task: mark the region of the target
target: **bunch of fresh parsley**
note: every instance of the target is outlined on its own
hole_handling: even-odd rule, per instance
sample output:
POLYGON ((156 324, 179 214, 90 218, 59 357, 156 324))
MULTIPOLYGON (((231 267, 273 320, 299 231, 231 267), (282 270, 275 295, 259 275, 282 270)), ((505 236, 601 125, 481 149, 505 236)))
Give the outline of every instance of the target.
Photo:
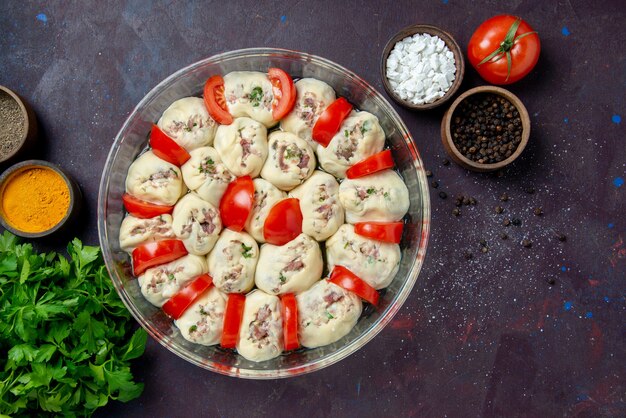
POLYGON ((18 244, 16 237, 6 232, 0 238, 0 415, 38 415, 45 411, 65 416, 78 416, 89 415, 112 399, 127 401, 140 396, 144 384, 134 382, 128 362, 144 353, 147 336, 143 328, 134 332, 129 313, 117 295, 102 260, 98 247, 83 246, 77 238, 68 245, 69 260, 55 253, 37 254, 30 244, 18 244))

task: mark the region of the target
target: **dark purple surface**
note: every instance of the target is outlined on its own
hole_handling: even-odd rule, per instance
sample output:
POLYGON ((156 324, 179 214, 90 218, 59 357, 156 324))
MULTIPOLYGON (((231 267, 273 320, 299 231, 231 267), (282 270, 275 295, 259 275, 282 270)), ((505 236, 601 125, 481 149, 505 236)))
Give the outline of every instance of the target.
MULTIPOLYGON (((169 74, 202 58, 227 50, 258 46, 284 47, 321 55, 353 70, 382 91, 378 65, 385 42, 402 27, 416 23, 431 23, 449 31, 464 49, 474 29, 487 17, 506 12, 522 15, 540 33, 543 54, 536 69, 523 81, 509 88, 525 102, 533 122, 530 142, 521 159, 501 176, 472 174, 454 165, 442 166, 444 153, 438 134, 443 109, 421 114, 397 108, 412 132, 426 164, 441 186, 432 192, 432 234, 424 268, 410 299, 389 327, 357 354, 321 372, 288 380, 255 382, 224 377, 192 366, 150 340, 145 356, 134 364, 138 376, 146 385, 144 395, 129 404, 111 403, 98 416, 291 416, 297 412, 310 416, 626 416, 625 348, 626 204, 626 148, 626 43, 624 2, 545 1, 471 2, 434 0, 427 2, 406 1, 372 2, 263 2, 215 2, 188 6, 185 2, 134 3, 86 1, 72 9, 55 2, 40 4, 9 1, 0 2, 0 83, 18 91, 31 103, 38 116, 43 132, 39 155, 66 168, 81 183, 87 208, 73 233, 92 244, 97 244, 96 209, 99 180, 110 145, 123 121, 142 96, 169 74), (473 195, 479 203, 462 209, 460 218, 451 216, 455 194, 473 195), (493 213, 503 191, 511 196, 502 215, 493 213), (506 217, 522 219, 521 227, 500 226, 506 217), (565 243, 555 240, 553 229, 568 235, 565 243), (489 253, 480 252, 479 239, 488 241, 489 253), (523 237, 533 241, 530 250, 519 245, 523 237), (546 214, 538 218, 531 212, 540 205, 546 214), (444 190, 450 197, 442 201, 436 194, 444 190), (465 260, 463 252, 473 251, 473 260, 465 260), (532 185, 537 191, 531 195, 523 191, 532 185), (509 240, 498 238, 506 230, 509 240)), ((461 91, 483 83, 469 67, 461 91)), ((39 248, 64 248, 66 236, 38 243, 39 248)))

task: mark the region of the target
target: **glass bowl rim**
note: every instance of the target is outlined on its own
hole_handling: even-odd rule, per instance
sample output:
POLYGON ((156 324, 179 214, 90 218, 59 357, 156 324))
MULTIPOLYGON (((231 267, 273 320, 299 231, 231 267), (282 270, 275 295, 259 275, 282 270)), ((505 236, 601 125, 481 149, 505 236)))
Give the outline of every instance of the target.
POLYGON ((416 282, 424 262, 430 231, 430 200, 424 167, 418 150, 407 127, 391 104, 370 84, 350 70, 330 60, 308 53, 287 49, 262 47, 233 50, 217 54, 198 61, 178 70, 161 81, 146 94, 129 114, 116 136, 107 157, 99 186, 97 209, 98 225, 98 235, 105 264, 115 288, 125 306, 140 325, 158 342, 174 354, 195 365, 226 376, 250 379, 271 379, 293 377, 309 373, 329 366, 343 359, 357 351, 370 341, 387 326, 406 301, 416 282), (137 113, 166 87, 182 76, 204 65, 247 56, 275 56, 296 58, 319 65, 332 68, 347 78, 352 79, 369 91, 389 115, 401 134, 412 155, 412 163, 417 175, 418 188, 421 195, 421 235, 415 258, 409 267, 406 281, 380 317, 352 341, 335 351, 305 364, 278 369, 241 369, 235 366, 226 366, 210 360, 202 359, 198 355, 178 346, 171 338, 158 331, 138 309, 127 292, 113 265, 113 259, 106 227, 106 204, 109 186, 111 168, 119 150, 122 139, 137 113))

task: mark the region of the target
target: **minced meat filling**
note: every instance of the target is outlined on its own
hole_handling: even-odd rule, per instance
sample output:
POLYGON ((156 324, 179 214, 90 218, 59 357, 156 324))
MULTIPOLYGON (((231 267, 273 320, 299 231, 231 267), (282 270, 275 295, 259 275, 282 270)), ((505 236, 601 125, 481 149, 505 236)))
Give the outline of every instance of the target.
POLYGON ((258 310, 253 321, 249 324, 249 335, 248 339, 254 343, 259 349, 266 345, 270 344, 269 336, 270 334, 271 320, 272 312, 268 304, 266 304, 258 310))

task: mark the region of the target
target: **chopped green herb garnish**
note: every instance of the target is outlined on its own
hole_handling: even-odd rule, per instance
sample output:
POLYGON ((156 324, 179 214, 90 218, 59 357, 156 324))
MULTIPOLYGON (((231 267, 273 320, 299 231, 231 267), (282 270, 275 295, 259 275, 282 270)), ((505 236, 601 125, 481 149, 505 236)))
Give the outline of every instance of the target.
POLYGON ((209 174, 210 174, 214 173, 216 169, 215 167, 215 163, 212 159, 212 158, 208 157, 198 168, 200 173, 209 174))
POLYGON ((385 199, 389 199, 390 197, 389 192, 384 192, 383 195, 385 199))
POLYGON ((362 125, 360 129, 361 135, 363 135, 371 129, 371 121, 367 120, 366 120, 362 125))
POLYGON ((197 331, 197 325, 191 325, 193 326, 189 327, 189 332, 190 334, 196 331, 197 331))
POLYGON ((325 312, 328 319, 334 319, 334 317, 330 312, 326 311, 325 312))
POLYGON ((283 273, 281 272, 279 276, 279 279, 282 284, 284 284, 286 281, 287 280, 283 273))
POLYGON ((171 273, 167 274, 167 276, 170 281, 174 281, 175 279, 175 275, 171 273))
POLYGON ((254 107, 258 107, 260 105, 263 98, 263 89, 260 87, 255 87, 250 94, 249 98, 251 103, 254 107))
POLYGON ((249 258, 253 256, 252 252, 252 248, 251 246, 247 246, 243 243, 241 243, 242 248, 241 252, 243 257, 245 258, 249 258))
POLYGON ((376 191, 376 189, 374 188, 368 188, 366 191, 368 195, 374 194, 376 191))
POLYGON ((169 170, 170 171, 175 175, 173 176, 177 178, 178 176, 178 174, 176 170, 170 167, 169 170))
POLYGON ((295 146, 290 147, 286 148, 285 155, 286 158, 289 159, 298 158, 300 157, 300 153, 299 150, 295 149, 294 151, 295 146))
POLYGON ((348 130, 344 130, 344 135, 347 139, 349 136, 349 132, 348 130))

